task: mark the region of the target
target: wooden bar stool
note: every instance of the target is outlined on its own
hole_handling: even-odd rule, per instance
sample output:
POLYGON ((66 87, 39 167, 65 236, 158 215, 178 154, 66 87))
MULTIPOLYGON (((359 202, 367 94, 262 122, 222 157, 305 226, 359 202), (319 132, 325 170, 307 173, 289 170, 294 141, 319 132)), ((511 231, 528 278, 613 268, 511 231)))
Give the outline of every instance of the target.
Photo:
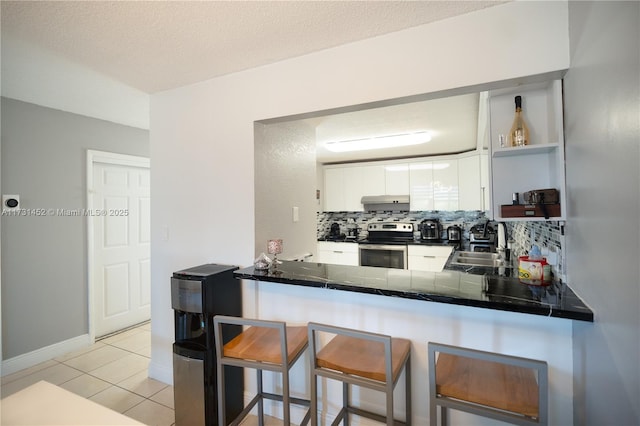
POLYGON ((437 406, 441 407, 441 425, 447 425, 447 407, 519 425, 541 424, 546 425, 548 421, 548 386, 547 363, 542 361, 452 346, 430 342, 428 347, 430 406, 430 425, 437 425, 437 406))
POLYGON ((336 425, 342 420, 345 425, 349 425, 349 414, 354 414, 385 423, 390 426, 396 424, 411 425, 411 379, 410 362, 411 342, 406 339, 395 338, 385 335, 315 323, 309 323, 307 327, 309 336, 311 369, 311 402, 310 409, 312 426, 316 426, 318 421, 317 414, 318 409, 317 396, 317 377, 324 377, 343 382, 343 405, 332 425, 336 425), (355 385, 376 390, 386 394, 386 416, 370 412, 350 405, 349 385, 355 385), (393 392, 403 367, 405 372, 406 414, 406 423, 394 421, 394 403, 393 392), (318 335, 322 333, 335 336, 321 348, 318 335))
MULTIPOLYGON (((224 316, 214 316, 216 357, 218 381, 218 425, 225 425, 224 376, 224 365, 228 365, 255 369, 257 374, 257 394, 229 425, 238 425, 254 407, 258 403, 258 420, 260 426, 264 425, 264 399, 273 400, 283 402, 284 425, 290 425, 290 403, 309 407, 309 400, 291 397, 289 386, 289 371, 308 346, 307 326, 287 327, 285 322, 252 319, 224 316), (282 372, 282 395, 263 392, 262 370, 282 372), (235 325, 248 326, 243 332, 223 346, 221 340, 223 325, 235 325)), ((308 424, 309 418, 308 409, 300 425, 308 424)))

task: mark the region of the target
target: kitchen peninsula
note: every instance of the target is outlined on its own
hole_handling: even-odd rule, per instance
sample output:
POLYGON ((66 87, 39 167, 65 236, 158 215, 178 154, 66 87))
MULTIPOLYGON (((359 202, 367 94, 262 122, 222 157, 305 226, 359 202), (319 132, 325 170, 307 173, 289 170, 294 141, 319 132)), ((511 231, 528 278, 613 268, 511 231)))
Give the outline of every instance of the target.
MULTIPOLYGON (((258 318, 285 321, 290 324, 298 325, 313 321, 403 337, 412 340, 412 395, 414 424, 428 424, 428 379, 427 342, 435 342, 543 360, 549 365, 549 424, 573 424, 573 353, 572 342, 574 321, 593 322, 593 313, 567 285, 555 283, 547 287, 529 286, 522 284, 496 268, 480 267, 457 270, 451 264, 441 272, 431 272, 304 262, 283 261, 275 271, 262 271, 249 267, 235 271, 234 276, 242 281, 249 296, 245 298, 244 315, 258 318)), ((339 385, 327 382, 322 402, 329 417, 340 408, 339 385)), ((375 409, 380 403, 378 394, 363 389, 356 397, 362 407, 375 409)), ((451 411, 452 424, 479 424, 478 419, 461 412, 451 411)), ((292 388, 304 395, 306 387, 306 372, 302 368, 295 376, 292 388)), ((397 386, 396 398, 403 398, 402 386, 397 386)))
POLYGON ((520 283, 516 277, 501 276, 495 268, 479 267, 466 267, 466 272, 448 269, 441 272, 430 272, 371 267, 350 266, 305 262, 284 261, 275 271, 256 270, 253 266, 233 272, 237 278, 301 286, 322 288, 405 298, 424 301, 460 305, 593 322, 593 313, 566 284, 555 282, 548 286, 527 285, 520 283))

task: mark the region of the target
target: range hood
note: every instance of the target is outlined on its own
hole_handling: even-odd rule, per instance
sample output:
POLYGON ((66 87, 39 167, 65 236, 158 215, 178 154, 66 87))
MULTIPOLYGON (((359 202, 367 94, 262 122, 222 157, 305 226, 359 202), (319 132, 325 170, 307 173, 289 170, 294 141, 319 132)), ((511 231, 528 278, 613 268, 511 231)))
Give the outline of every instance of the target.
POLYGON ((409 195, 380 195, 378 196, 363 196, 361 200, 365 211, 410 211, 410 199, 409 195))

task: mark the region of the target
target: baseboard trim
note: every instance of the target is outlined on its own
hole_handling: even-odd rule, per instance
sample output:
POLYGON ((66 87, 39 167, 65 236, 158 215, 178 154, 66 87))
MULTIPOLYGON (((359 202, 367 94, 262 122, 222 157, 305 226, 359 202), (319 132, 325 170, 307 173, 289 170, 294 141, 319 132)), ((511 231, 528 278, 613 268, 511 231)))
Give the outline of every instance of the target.
POLYGON ((88 347, 93 343, 88 333, 60 342, 2 361, 1 375, 5 376, 55 358, 64 355, 68 353, 88 347))

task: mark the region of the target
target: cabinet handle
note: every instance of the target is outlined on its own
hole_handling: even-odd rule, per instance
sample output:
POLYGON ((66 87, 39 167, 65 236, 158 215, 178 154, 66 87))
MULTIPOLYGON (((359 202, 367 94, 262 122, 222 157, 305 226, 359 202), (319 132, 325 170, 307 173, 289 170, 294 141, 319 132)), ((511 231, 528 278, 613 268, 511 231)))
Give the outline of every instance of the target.
POLYGON ((426 258, 430 258, 434 259, 438 256, 430 255, 425 255, 422 257, 426 258))
POLYGON ((343 253, 343 251, 332 251, 335 253, 343 253))

